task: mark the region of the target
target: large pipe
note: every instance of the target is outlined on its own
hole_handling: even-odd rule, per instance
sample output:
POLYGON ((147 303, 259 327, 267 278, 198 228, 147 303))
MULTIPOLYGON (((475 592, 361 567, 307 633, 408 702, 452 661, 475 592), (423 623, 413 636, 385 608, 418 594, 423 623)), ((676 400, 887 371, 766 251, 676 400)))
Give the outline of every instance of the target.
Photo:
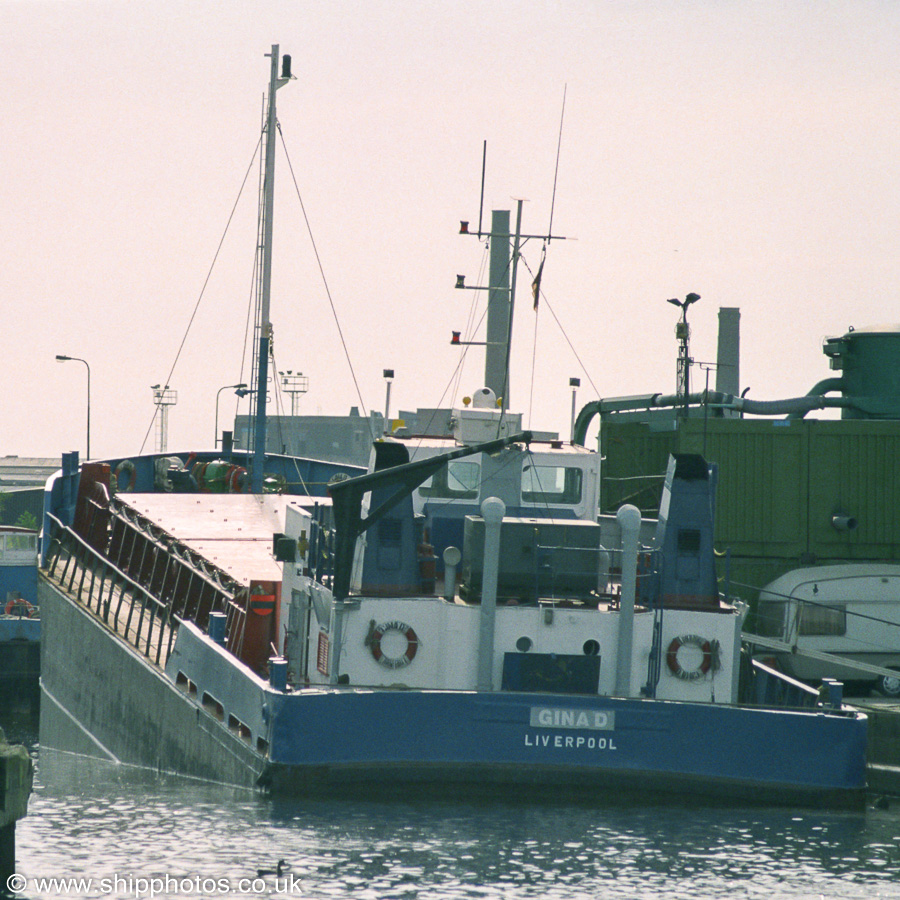
POLYGON ((497 589, 499 573, 500 539, 501 524, 506 510, 504 502, 497 497, 489 497, 480 505, 485 528, 483 573, 478 652, 477 691, 493 691, 493 666, 497 589))
POLYGON ((641 513, 634 505, 626 504, 618 510, 617 517, 622 537, 621 582, 621 593, 618 629, 616 678, 616 695, 622 697, 630 696, 633 647, 633 631, 639 539, 641 524, 641 513))
POLYGON ((680 406, 708 406, 715 409, 727 409, 746 414, 768 416, 784 415, 794 418, 801 418, 814 409, 854 407, 861 409, 869 408, 871 404, 862 399, 846 397, 828 397, 817 394, 811 394, 801 397, 770 401, 760 401, 718 392, 703 391, 689 394, 686 398, 675 394, 652 394, 596 400, 583 407, 576 420, 573 438, 573 444, 584 445, 588 429, 594 417, 605 413, 658 408, 674 408, 680 406))

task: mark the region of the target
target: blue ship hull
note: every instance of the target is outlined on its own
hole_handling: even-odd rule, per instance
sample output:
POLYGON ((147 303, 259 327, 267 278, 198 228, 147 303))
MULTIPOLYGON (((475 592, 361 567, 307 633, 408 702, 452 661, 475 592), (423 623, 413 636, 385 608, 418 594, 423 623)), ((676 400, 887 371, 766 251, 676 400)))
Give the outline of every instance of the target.
POLYGON ((41 741, 49 746, 232 784, 265 787, 274 795, 295 794, 406 799, 418 796, 497 797, 512 801, 544 798, 605 803, 626 800, 639 793, 656 802, 671 797, 702 803, 727 802, 860 808, 865 801, 866 716, 847 710, 777 710, 673 701, 500 691, 485 692, 313 687, 288 693, 274 689, 188 623, 181 626, 180 645, 165 674, 117 638, 95 616, 47 582, 40 589, 50 644, 64 642, 68 652, 45 653, 42 680, 41 741), (220 702, 219 710, 204 702, 208 693, 220 702), (245 733, 233 726, 235 718, 248 725, 245 733), (178 683, 182 671, 191 683, 178 683))
MULTIPOLYGON (((187 616, 201 601, 168 605, 163 598, 178 579, 175 552, 145 554, 146 541, 131 540, 123 563, 128 576, 75 531, 61 528, 38 585, 46 635, 42 668, 41 740, 46 746, 104 755, 115 760, 237 785, 267 787, 272 793, 407 799, 421 794, 530 800, 539 797, 590 802, 616 802, 640 793, 656 801, 671 797, 700 802, 728 802, 859 808, 865 803, 867 718, 853 710, 820 705, 801 709, 757 708, 710 701, 713 682, 699 681, 708 700, 623 698, 617 685, 592 694, 568 678, 561 693, 539 693, 507 671, 486 683, 502 690, 447 690, 393 687, 392 667, 380 687, 373 687, 372 649, 362 635, 338 631, 328 614, 334 594, 322 584, 286 579, 282 589, 310 597, 305 612, 322 629, 308 633, 309 666, 301 663, 289 681, 287 660, 270 656, 268 669, 241 658, 243 635, 258 636, 250 627, 227 638, 216 625, 228 622, 226 612, 207 612, 205 628, 187 616), (332 645, 358 657, 355 681, 342 674, 332 645), (332 683, 308 683, 326 674, 332 683)), ((575 647, 610 614, 597 609, 594 626, 558 617, 575 647)), ((231 600, 221 605, 255 626, 261 615, 249 603, 269 595, 252 593, 245 609, 231 600)), ((739 623, 728 608, 688 612, 690 616, 710 616, 733 630, 739 623)), ((669 679, 679 667, 676 643, 699 641, 692 629, 668 645, 669 679)), ((428 646, 426 626, 421 650, 407 637, 406 662, 423 663, 428 646)), ((424 623, 438 601, 433 596, 410 598, 424 623)), ((360 597, 346 605, 366 604, 362 622, 389 600, 360 597)), ((215 586, 202 572, 181 579, 209 591, 215 586)), ((738 698, 733 679, 720 676, 725 698, 738 698)), ((733 675, 739 654, 725 646, 733 675)), ((703 660, 686 677, 703 676, 703 660)), ((234 536, 227 532, 228 552, 233 554, 234 536)), ((273 538, 279 552, 285 535, 273 538)))
POLYGON ((569 799, 615 799, 638 792, 692 797, 703 803, 717 800, 854 807, 864 802, 866 721, 863 717, 659 701, 536 694, 341 690, 268 698, 273 704, 273 728, 266 779, 277 792, 353 794, 363 791, 395 795, 457 791, 462 784, 478 789, 501 788, 508 799, 539 793, 569 799))

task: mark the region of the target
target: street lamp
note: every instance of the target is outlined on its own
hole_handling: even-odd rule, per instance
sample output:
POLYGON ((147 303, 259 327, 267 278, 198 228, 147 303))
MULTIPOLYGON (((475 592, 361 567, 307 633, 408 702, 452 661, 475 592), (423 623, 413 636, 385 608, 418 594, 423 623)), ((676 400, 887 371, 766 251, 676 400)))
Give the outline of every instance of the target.
POLYGON ((218 427, 218 417, 219 399, 222 391, 233 388, 240 398, 247 395, 247 383, 238 383, 240 384, 227 385, 218 389, 216 397, 215 414, 215 434, 214 447, 218 447, 219 442, 218 427))
POLYGON ((390 434, 391 430, 389 417, 391 385, 394 378, 394 369, 383 369, 383 376, 386 382, 386 397, 384 419, 384 434, 390 434))
POLYGON ((87 445, 86 452, 86 458, 90 459, 91 455, 90 450, 90 421, 91 415, 90 411, 91 407, 90 400, 91 396, 90 383, 90 367, 86 360, 65 355, 56 354, 56 360, 61 362, 68 361, 77 361, 81 362, 86 366, 87 372, 87 418, 86 441, 87 445))
POLYGON ((570 436, 570 442, 574 440, 574 432, 576 413, 576 400, 577 390, 580 385, 580 379, 576 377, 570 377, 569 381, 569 385, 572 389, 571 423, 570 436))

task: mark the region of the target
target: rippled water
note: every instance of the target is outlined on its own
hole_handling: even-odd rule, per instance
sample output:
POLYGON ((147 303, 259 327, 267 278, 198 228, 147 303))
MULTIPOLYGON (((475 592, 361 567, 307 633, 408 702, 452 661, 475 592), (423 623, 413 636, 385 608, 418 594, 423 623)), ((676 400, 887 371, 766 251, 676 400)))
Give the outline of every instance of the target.
POLYGON ((900 898, 900 808, 845 814, 691 807, 594 808, 457 803, 286 802, 71 756, 43 752, 28 817, 17 828, 17 868, 28 881, 21 897, 185 897, 406 898, 651 898, 900 898), (292 866, 281 875, 256 878, 259 867, 273 867, 280 858, 292 866), (91 884, 39 883, 41 879, 91 878, 91 884))

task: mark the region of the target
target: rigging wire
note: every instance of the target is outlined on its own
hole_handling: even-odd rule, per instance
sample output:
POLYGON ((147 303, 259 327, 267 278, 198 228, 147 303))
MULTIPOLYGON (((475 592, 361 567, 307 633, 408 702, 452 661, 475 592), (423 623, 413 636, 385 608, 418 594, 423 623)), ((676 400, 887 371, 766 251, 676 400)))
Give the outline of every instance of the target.
MULTIPOLYGON (((174 359, 165 383, 167 385, 171 383, 173 374, 186 343, 188 335, 195 319, 223 245, 251 170, 262 140, 262 136, 260 136, 229 216, 212 261, 191 315, 180 345, 174 359)), ((157 404, 138 453, 142 453, 159 411, 159 407, 157 404)))
POLYGON ((531 377, 528 412, 528 423, 530 428, 532 416, 536 363, 536 352, 538 328, 539 302, 541 290, 540 278, 546 258, 547 242, 552 239, 552 226, 557 188, 566 99, 567 83, 564 88, 561 112, 551 200, 551 207, 547 235, 543 243, 538 273, 533 282, 535 319, 534 324, 531 377))
MULTIPOLYGON (((282 448, 281 452, 284 453, 285 444, 284 423, 287 418, 284 393, 281 389, 281 384, 278 378, 273 375, 274 393, 276 410, 278 410, 277 429, 279 444, 282 448)), ((300 485, 307 496, 311 496, 309 488, 304 479, 297 460, 297 454, 290 448, 289 456, 300 485)), ((273 348, 271 353, 272 371, 277 374, 277 366, 273 348)), ((293 418, 290 424, 294 425, 293 418)))
MULTIPOLYGON (((473 291, 464 333, 466 341, 471 341, 486 316, 486 308, 476 322, 480 291, 473 291)), ((476 284, 483 285, 489 259, 489 242, 485 241, 476 284)), ((454 397, 459 395, 462 378, 462 368, 458 367, 459 376, 454 391, 454 397)), ((468 347, 464 347, 462 357, 467 355, 468 347)))
POLYGON ((533 403, 535 381, 536 363, 536 352, 538 333, 539 309, 535 303, 532 348, 531 371, 528 410, 528 426, 530 429, 532 423, 533 403))
MULTIPOLYGON (((545 304, 550 313, 557 325, 562 335, 577 361, 583 373, 592 386, 598 397, 600 396, 599 391, 577 351, 543 290, 541 288, 540 293, 541 302, 545 304)), ((522 257, 522 261, 529 273, 533 275, 526 261, 522 257)))
POLYGON ((337 315, 336 308, 326 276, 320 255, 313 234, 310 221, 305 208, 291 161, 288 153, 280 122, 276 123, 299 203, 302 211, 313 250, 340 339, 363 414, 367 420, 371 438, 375 440, 376 436, 372 431, 372 422, 362 396, 356 374, 351 361, 346 341, 337 315))
MULTIPOLYGON (((256 325, 259 309, 259 295, 262 241, 264 209, 264 161, 260 153, 260 166, 257 209, 257 232, 249 292, 247 302, 247 312, 242 350, 239 381, 244 382, 249 353, 250 376, 248 380, 251 390, 255 390, 254 385, 259 386, 253 363, 258 345, 256 325)), ((264 97, 261 112, 260 147, 266 130, 266 101, 264 97)), ((250 403, 251 417, 259 398, 253 397, 250 403)), ((248 433, 247 448, 252 447, 249 435, 253 428, 248 424, 248 433)))
POLYGON ((566 83, 564 90, 560 122, 555 170, 552 195, 550 216, 548 230, 548 235, 552 237, 552 225, 555 203, 561 146, 565 108, 567 87, 566 83))
MULTIPOLYGON (((258 282, 260 257, 258 243, 257 250, 254 256, 254 261, 252 270, 250 292, 248 297, 247 312, 241 361, 239 381, 243 382, 245 369, 247 362, 248 347, 250 346, 250 340, 251 328, 253 328, 255 304, 256 300, 256 289, 258 282)), ((250 380, 252 382, 252 374, 250 380)))

